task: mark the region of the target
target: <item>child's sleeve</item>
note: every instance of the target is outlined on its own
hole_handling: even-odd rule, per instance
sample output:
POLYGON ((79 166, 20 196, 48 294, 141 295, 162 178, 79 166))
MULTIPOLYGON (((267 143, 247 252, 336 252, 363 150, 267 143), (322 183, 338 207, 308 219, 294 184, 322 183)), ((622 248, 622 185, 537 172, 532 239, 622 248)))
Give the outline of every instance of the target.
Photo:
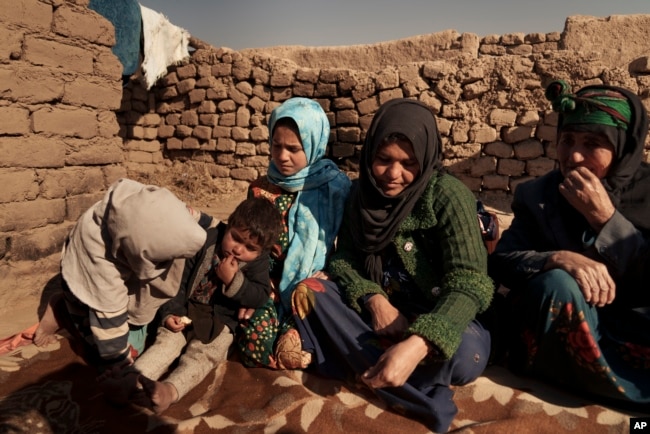
POLYGON ((205 261, 211 262, 211 256, 219 233, 220 227, 207 228, 207 238, 205 243, 199 251, 192 257, 186 259, 182 277, 179 289, 176 295, 171 299, 160 307, 158 313, 162 323, 170 315, 184 316, 187 315, 187 301, 191 295, 194 286, 201 281, 203 277, 200 273, 203 268, 208 269, 208 264, 204 264, 205 261))
POLYGON ((268 300, 271 293, 269 270, 269 259, 267 254, 261 257, 248 263, 241 269, 236 274, 233 280, 224 292, 224 295, 239 303, 241 306, 251 308, 259 308, 265 305, 268 300))
POLYGON ((208 229, 217 225, 219 221, 210 215, 205 213, 190 206, 186 205, 187 208, 192 217, 204 230, 208 230, 208 229))
POLYGON ((103 312, 89 308, 89 323, 99 355, 108 364, 117 363, 127 358, 129 354, 129 330, 127 308, 126 307, 116 312, 103 312))

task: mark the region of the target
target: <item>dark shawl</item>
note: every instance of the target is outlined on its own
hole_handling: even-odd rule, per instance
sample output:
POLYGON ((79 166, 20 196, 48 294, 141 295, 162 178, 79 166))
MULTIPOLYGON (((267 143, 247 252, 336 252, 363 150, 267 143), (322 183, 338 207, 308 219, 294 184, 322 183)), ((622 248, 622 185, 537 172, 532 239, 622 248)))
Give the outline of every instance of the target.
POLYGON ((359 179, 350 195, 348 204, 352 236, 356 247, 367 254, 365 260, 365 268, 372 280, 379 283, 381 278, 382 266, 380 252, 391 242, 401 223, 410 213, 434 174, 441 169, 441 142, 434 115, 429 107, 418 101, 407 99, 393 99, 382 105, 375 115, 369 129, 360 156, 359 179), (372 163, 379 147, 387 136, 394 133, 400 133, 407 137, 413 146, 413 150, 420 167, 420 173, 413 183, 395 197, 386 196, 376 184, 372 174, 372 163))

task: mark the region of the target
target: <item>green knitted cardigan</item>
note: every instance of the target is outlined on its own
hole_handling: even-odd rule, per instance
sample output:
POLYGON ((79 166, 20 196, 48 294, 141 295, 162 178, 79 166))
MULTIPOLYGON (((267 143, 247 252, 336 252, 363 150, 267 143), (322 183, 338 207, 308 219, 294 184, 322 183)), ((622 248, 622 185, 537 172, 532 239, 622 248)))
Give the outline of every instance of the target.
MULTIPOLYGON (((434 175, 410 214, 401 224, 393 240, 396 251, 406 269, 429 302, 430 311, 418 317, 409 327, 406 336, 414 334, 422 337, 436 346, 446 360, 451 358, 460 344, 463 332, 477 314, 488 308, 494 291, 494 284, 487 274, 487 253, 483 243, 477 219, 475 198, 469 189, 456 178, 448 174, 434 175)), ((379 285, 368 279, 363 266, 364 254, 353 245, 347 214, 338 237, 338 247, 329 264, 328 270, 340 287, 348 304, 360 313, 363 309, 362 297, 369 294, 381 294, 389 298, 379 285)))

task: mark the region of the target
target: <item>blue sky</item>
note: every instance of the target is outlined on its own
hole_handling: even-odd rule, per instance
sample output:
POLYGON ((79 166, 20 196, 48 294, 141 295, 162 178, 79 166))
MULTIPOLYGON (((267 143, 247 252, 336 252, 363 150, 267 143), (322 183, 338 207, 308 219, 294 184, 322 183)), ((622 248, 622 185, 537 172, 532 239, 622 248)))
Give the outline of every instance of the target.
POLYGON ((563 31, 566 17, 574 15, 605 17, 613 15, 650 14, 650 0, 451 0, 261 0, 139 0, 141 4, 164 14, 173 23, 188 30, 193 35, 215 46, 235 49, 256 48, 282 45, 329 46, 374 43, 453 29, 459 32, 471 32, 480 36, 520 32, 529 33, 563 31))

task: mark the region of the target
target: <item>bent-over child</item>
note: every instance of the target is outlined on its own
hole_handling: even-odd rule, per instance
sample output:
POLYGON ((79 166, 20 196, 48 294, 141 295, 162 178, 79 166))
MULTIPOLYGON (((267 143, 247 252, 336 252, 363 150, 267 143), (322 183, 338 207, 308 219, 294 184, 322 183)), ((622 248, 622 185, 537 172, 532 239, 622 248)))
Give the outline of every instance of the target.
POLYGON ((62 294, 55 294, 50 300, 34 337, 34 343, 39 346, 46 345, 55 340, 54 334, 65 324, 73 325, 73 331, 85 344, 85 358, 101 372, 128 364, 144 350, 147 326, 153 319, 159 307, 175 296, 181 283, 186 258, 192 258, 205 243, 207 222, 204 215, 194 211, 167 189, 124 178, 113 183, 102 198, 82 214, 64 242, 61 261, 62 294), (57 312, 64 316, 57 317, 57 312))
POLYGON ((240 307, 259 308, 265 304, 271 293, 269 273, 269 252, 282 230, 281 214, 267 199, 249 198, 240 203, 228 219, 227 225, 222 222, 207 231, 207 240, 204 246, 193 258, 186 261, 183 280, 178 295, 160 308, 160 313, 164 325, 159 328, 155 343, 132 365, 140 375, 138 379, 155 412, 160 413, 176 402, 197 385, 221 362, 225 361, 238 323, 237 315, 240 307), (172 363, 180 354, 179 365, 160 381, 172 363))

